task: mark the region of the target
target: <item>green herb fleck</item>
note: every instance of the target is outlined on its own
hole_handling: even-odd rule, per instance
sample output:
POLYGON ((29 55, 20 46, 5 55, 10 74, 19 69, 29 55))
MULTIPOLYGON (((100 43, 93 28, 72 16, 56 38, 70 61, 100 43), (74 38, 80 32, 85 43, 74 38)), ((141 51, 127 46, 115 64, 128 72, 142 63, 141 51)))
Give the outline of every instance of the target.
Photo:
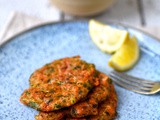
POLYGON ((54 68, 53 67, 49 67, 49 68, 45 70, 46 75, 47 74, 52 74, 50 73, 54 72, 54 68))
POLYGON ((55 108, 60 109, 62 106, 59 104, 55 104, 55 108))
POLYGON ((93 86, 89 83, 83 83, 83 86, 87 88, 89 90, 91 90, 93 86))
POLYGON ((44 66, 50 66, 50 63, 49 63, 44 66))
POLYGON ((52 99, 50 99, 46 101, 46 104, 48 104, 54 100, 52 99))
POLYGON ((112 84, 112 81, 109 77, 108 83, 109 81, 109 84, 112 84))
POLYGON ((37 103, 33 102, 30 101, 28 105, 33 108, 36 108, 37 109, 39 105, 37 103))
POLYGON ((26 91, 26 93, 25 91, 26 95, 30 95, 30 92, 26 91))
POLYGON ((83 93, 82 90, 79 90, 79 94, 82 94, 83 93))
POLYGON ((88 90, 90 91, 93 87, 90 85, 89 87, 88 85, 88 90))
POLYGON ((57 85, 62 85, 64 83, 61 81, 57 81, 57 83, 56 81, 57 85))
POLYGON ((87 84, 85 83, 82 85, 85 87, 87 87, 87 84))
POLYGON ((52 93, 56 92, 52 89, 48 92, 52 93))
POLYGON ((73 69, 73 70, 78 69, 82 68, 80 67, 82 66, 75 66, 73 69))
POLYGON ((76 102, 76 99, 73 97, 72 96, 71 101, 73 104, 76 102))
POLYGON ((58 98, 62 97, 62 95, 57 95, 58 98))

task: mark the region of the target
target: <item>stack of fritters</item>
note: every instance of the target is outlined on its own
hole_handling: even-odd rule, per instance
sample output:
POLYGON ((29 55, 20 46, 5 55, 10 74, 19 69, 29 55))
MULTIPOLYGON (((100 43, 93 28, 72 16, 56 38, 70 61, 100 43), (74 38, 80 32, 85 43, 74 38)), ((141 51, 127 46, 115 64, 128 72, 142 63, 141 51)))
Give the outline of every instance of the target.
POLYGON ((30 88, 24 91, 20 99, 22 103, 40 111, 40 113, 34 117, 38 120, 84 120, 88 119, 93 120, 110 120, 114 118, 116 114, 117 98, 115 91, 110 79, 105 74, 101 73, 96 70, 94 65, 81 60, 79 56, 67 58, 56 60, 49 64, 47 64, 43 67, 37 70, 31 75, 30 80, 30 88))

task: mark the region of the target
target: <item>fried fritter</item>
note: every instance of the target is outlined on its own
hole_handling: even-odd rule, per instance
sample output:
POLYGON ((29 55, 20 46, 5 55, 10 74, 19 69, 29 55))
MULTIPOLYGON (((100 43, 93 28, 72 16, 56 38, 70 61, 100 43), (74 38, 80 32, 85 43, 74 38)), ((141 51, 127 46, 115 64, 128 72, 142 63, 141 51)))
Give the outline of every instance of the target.
POLYGON ((79 59, 79 57, 73 57, 71 58, 66 58, 54 61, 46 66, 43 67, 39 69, 33 73, 30 79, 30 83, 31 87, 29 89, 25 90, 23 94, 21 96, 20 100, 22 103, 27 105, 35 109, 42 111, 52 111, 60 109, 66 107, 68 107, 76 103, 82 99, 86 97, 90 90, 95 86, 99 85, 99 81, 97 78, 97 72, 93 64, 86 63, 86 62, 79 59))
MULTIPOLYGON (((67 119, 70 120, 76 120, 80 119, 81 120, 82 118, 85 119, 84 117, 92 115, 98 115, 98 104, 103 101, 107 99, 110 95, 110 87, 109 89, 111 82, 111 81, 105 74, 101 73, 98 75, 100 80, 100 85, 95 87, 88 95, 86 100, 81 102, 77 103, 74 105, 68 108, 68 110, 60 111, 58 112, 61 112, 65 114, 64 116, 67 117, 71 117, 67 119)), ((50 120, 51 118, 51 117, 55 115, 56 118, 56 116, 55 112, 46 113, 40 112, 36 119, 39 120, 42 120, 40 119, 39 119, 39 115, 41 118, 42 114, 44 120, 50 120), (44 114, 45 114, 44 116, 43 114, 44 114), (52 116, 51 115, 52 113, 52 116)))
POLYGON ((98 113, 98 104, 105 100, 109 97, 110 92, 110 88, 109 87, 110 81, 109 77, 102 73, 99 73, 99 77, 100 85, 94 88, 93 89, 90 93, 89 95, 88 93, 87 99, 86 101, 78 103, 72 106, 71 105, 71 109, 70 113, 72 117, 80 118, 83 117, 91 115, 97 115, 98 113))
POLYGON ((71 84, 63 84, 65 85, 57 86, 53 86, 52 85, 53 89, 49 89, 51 88, 47 86, 47 90, 46 87, 34 88, 30 88, 24 91, 24 92, 21 97, 21 102, 35 109, 42 111, 51 111, 60 109, 66 107, 68 107, 74 104, 78 101, 87 96, 89 90, 81 85, 71 84))
POLYGON ((111 85, 111 93, 109 97, 108 96, 108 100, 107 98, 104 102, 102 102, 98 108, 98 115, 94 115, 89 118, 88 120, 110 120, 114 119, 116 115, 117 101, 117 97, 116 93, 114 89, 114 87, 115 86, 111 85))
POLYGON ((31 76, 29 80, 30 82, 30 86, 33 87, 38 87, 41 85, 46 84, 44 83, 50 84, 54 83, 56 79, 59 83, 61 83, 62 84, 66 82, 79 83, 83 82, 82 83, 89 78, 89 80, 91 83, 91 84, 95 85, 95 86, 99 84, 97 80, 96 79, 92 79, 95 75, 96 77, 95 71, 96 73, 94 64, 90 64, 82 60, 81 61, 79 56, 74 56, 76 57, 65 58, 53 61, 52 63, 47 64, 41 68, 35 71, 31 76))
POLYGON ((97 71, 94 65, 81 60, 79 56, 75 57, 67 58, 56 60, 51 63, 47 64, 41 68, 35 71, 31 76, 29 80, 30 82, 30 88, 24 91, 20 99, 22 103, 40 111, 40 113, 34 117, 37 120, 111 120, 115 118, 116 114, 117 100, 117 96, 112 83, 108 76, 104 74, 97 71))

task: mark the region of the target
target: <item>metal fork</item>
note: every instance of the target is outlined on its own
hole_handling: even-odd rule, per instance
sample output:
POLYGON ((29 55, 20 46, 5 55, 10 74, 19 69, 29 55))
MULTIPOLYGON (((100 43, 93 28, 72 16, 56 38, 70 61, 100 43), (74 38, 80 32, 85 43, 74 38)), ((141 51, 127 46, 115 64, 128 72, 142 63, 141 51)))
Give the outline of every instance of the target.
POLYGON ((154 94, 160 91, 160 82, 155 82, 147 80, 145 80, 131 76, 127 75, 126 74, 114 71, 110 72, 109 75, 110 77, 113 81, 114 82, 120 86, 137 93, 149 95, 150 94, 154 94))

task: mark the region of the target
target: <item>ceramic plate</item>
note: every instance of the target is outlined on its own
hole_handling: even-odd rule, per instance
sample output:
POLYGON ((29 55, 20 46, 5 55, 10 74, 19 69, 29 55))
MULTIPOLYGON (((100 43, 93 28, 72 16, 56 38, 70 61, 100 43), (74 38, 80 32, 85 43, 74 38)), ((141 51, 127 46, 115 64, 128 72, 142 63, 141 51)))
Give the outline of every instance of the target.
MULTIPOLYGON (((44 25, 31 29, 16 36, 11 39, 6 43, 0 46, 0 120, 33 120, 35 115, 37 114, 37 111, 31 108, 25 106, 19 102, 19 98, 21 94, 25 89, 29 87, 29 83, 28 79, 33 72, 45 64, 57 59, 65 57, 70 56, 80 55, 82 59, 95 64, 97 69, 107 74, 109 71, 113 70, 107 66, 107 62, 110 57, 110 55, 104 53, 99 50, 91 40, 88 31, 88 21, 69 21, 71 22, 56 23, 52 23, 44 25)), ((115 85, 116 90, 118 95, 118 106, 117 111, 118 113, 117 120, 160 120, 160 93, 153 95, 148 96, 146 95, 141 95, 127 90, 115 85)), ((154 81, 160 81, 160 43, 154 38, 144 33, 132 28, 123 26, 124 25, 108 24, 114 27, 121 29, 125 29, 138 38, 141 49, 141 57, 137 65, 131 70, 126 73, 142 78, 151 79, 154 81)))

